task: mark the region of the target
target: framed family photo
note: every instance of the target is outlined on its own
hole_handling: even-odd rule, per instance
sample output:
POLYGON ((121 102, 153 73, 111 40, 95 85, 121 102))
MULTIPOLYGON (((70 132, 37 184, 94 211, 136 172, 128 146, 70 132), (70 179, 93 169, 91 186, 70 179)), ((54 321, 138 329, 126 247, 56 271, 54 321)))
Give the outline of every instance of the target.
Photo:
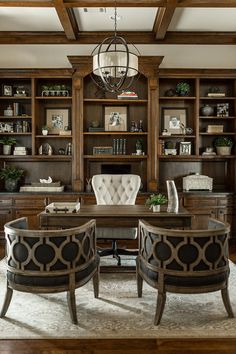
POLYGON ((185 108, 173 108, 169 107, 171 108, 163 108, 162 116, 163 118, 163 128, 165 129, 172 134, 182 134, 183 128, 184 127, 186 127, 187 109, 185 108))
POLYGON ((106 106, 105 109, 105 122, 104 120, 105 131, 127 131, 127 106, 106 106))
POLYGON ((69 108, 48 108, 50 109, 46 109, 46 123, 49 129, 51 135, 52 134, 59 134, 61 130, 62 131, 67 130, 69 125, 69 112, 70 112, 69 108))
POLYGON ((3 96, 12 96, 13 94, 12 90, 12 86, 8 85, 3 85, 3 90, 2 88, 3 93, 2 91, 3 96))

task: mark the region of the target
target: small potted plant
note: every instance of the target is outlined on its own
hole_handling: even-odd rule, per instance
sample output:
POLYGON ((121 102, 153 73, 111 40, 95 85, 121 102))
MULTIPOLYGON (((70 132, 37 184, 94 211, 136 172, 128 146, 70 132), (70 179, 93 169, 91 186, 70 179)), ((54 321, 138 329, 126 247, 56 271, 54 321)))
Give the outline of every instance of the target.
POLYGON ((180 96, 188 96, 190 93, 190 85, 186 82, 179 82, 176 86, 176 93, 180 96))
POLYGON ((4 145, 3 146, 3 155, 11 155, 11 151, 12 145, 16 144, 16 139, 10 136, 6 136, 0 139, 0 144, 4 145))
POLYGON ((152 194, 146 201, 146 205, 150 206, 150 208, 152 208, 154 212, 159 212, 160 210, 160 205, 166 204, 168 200, 166 196, 160 193, 158 194, 152 194))
POLYGON ((233 144, 234 143, 232 138, 227 136, 217 136, 214 141, 214 145, 216 149, 217 153, 217 155, 230 155, 233 144))
POLYGON ((44 135, 48 135, 49 129, 50 128, 46 125, 42 126, 42 134, 44 135))
POLYGON ((142 153, 143 146, 141 138, 140 140, 139 138, 136 142, 136 153, 137 155, 141 155, 142 153))
POLYGON ((1 169, 0 172, 0 179, 3 179, 5 182, 5 189, 9 192, 13 192, 18 191, 18 183, 25 171, 14 166, 6 166, 6 167, 1 169))

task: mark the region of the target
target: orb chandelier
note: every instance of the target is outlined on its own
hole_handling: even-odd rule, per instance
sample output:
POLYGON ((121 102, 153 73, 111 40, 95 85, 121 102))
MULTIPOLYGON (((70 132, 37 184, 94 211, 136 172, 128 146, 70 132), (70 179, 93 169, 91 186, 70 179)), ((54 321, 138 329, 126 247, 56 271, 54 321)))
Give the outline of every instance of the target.
POLYGON ((133 51, 131 52, 126 41, 123 37, 117 35, 117 9, 115 6, 114 19, 114 35, 106 38, 99 44, 95 47, 92 53, 93 59, 93 69, 92 78, 96 85, 106 91, 113 92, 118 92, 127 90, 133 83, 135 76, 137 77, 138 71, 138 57, 140 54, 137 48, 132 44, 133 51))

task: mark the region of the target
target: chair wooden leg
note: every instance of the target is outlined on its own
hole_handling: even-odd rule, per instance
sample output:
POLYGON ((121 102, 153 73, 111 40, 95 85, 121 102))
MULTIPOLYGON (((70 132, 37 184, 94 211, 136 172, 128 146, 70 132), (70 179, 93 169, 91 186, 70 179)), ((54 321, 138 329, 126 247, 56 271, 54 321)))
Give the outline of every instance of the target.
POLYGON ((138 297, 141 298, 142 296, 143 283, 143 279, 137 271, 137 276, 136 274, 137 280, 137 289, 138 297))
POLYGON ((228 288, 225 288, 221 290, 221 293, 224 305, 229 317, 232 318, 234 318, 234 314, 231 306, 228 290, 228 288))
POLYGON ((4 317, 8 309, 12 298, 13 292, 13 290, 7 285, 4 301, 0 314, 0 318, 4 317))
POLYGON ((73 324, 77 324, 78 323, 77 319, 76 306, 75 293, 75 289, 69 289, 71 290, 67 291, 67 299, 71 320, 73 324))
POLYGON ((98 269, 93 278, 94 297, 97 298, 98 298, 99 294, 99 271, 98 269))
POLYGON ((156 312, 154 320, 154 325, 158 325, 160 323, 164 309, 166 300, 166 293, 164 292, 162 293, 158 292, 157 301, 156 312))

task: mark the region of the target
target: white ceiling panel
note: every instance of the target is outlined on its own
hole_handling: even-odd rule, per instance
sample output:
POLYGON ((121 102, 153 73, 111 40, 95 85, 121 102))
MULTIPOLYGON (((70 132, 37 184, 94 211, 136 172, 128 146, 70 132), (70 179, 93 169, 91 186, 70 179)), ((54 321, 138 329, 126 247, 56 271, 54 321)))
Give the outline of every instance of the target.
POLYGON ((63 29, 57 15, 56 9, 52 8, 32 8, 8 7, 0 7, 0 31, 62 31, 63 29))
MULTIPOLYGON (((153 27, 154 22, 157 11, 157 8, 145 8, 137 7, 135 8, 117 8, 117 14, 120 18, 117 22, 117 31, 151 31, 153 27)), ((84 8, 75 8, 74 10, 77 20, 80 31, 112 31, 114 28, 114 21, 109 17, 114 16, 114 8, 105 8, 106 12, 100 12, 98 8, 88 8, 88 12, 84 12, 84 8)))
POLYGON ((188 8, 182 9, 176 9, 168 30, 171 31, 236 31, 236 8, 188 8))

